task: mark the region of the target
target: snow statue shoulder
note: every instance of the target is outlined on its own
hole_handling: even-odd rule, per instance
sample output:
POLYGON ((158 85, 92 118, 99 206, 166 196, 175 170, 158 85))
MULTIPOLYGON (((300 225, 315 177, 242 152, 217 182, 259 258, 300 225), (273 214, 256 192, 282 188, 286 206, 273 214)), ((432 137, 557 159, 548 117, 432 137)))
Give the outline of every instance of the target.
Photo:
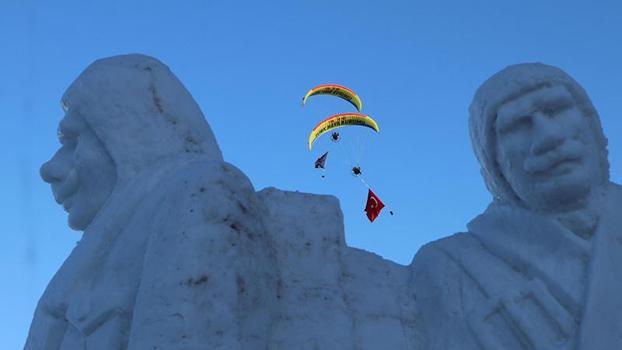
POLYGON ((419 330, 417 344, 423 349, 622 349, 622 300, 618 297, 622 291, 622 189, 610 182, 606 140, 596 111, 583 88, 561 69, 542 64, 520 64, 507 67, 490 78, 477 90, 470 108, 469 126, 472 144, 485 182, 494 199, 485 212, 468 223, 468 231, 427 244, 416 255, 411 266, 410 293, 415 302, 419 330))
POLYGON ((155 59, 141 55, 126 55, 98 60, 88 67, 71 85, 61 100, 65 113, 58 130, 60 149, 41 168, 41 177, 51 185, 55 200, 67 210, 69 226, 83 232, 82 238, 50 282, 37 306, 25 348, 36 349, 205 348, 254 348, 267 331, 269 312, 263 310, 262 286, 274 280, 266 270, 258 271, 258 266, 270 266, 270 258, 259 218, 260 211, 252 184, 238 169, 224 162, 212 131, 191 95, 165 65, 155 59), (256 286, 241 291, 242 284, 256 286))

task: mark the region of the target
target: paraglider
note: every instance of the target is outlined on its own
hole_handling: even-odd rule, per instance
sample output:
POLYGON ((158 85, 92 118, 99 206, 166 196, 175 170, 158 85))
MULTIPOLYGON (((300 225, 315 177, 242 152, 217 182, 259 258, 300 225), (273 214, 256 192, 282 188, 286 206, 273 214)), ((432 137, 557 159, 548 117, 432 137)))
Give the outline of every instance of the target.
MULTIPOLYGON (((347 127, 362 126, 371 129, 377 133, 379 129, 377 122, 368 115, 360 113, 362 109, 362 102, 358 95, 353 91, 345 86, 334 84, 326 84, 316 86, 307 92, 302 100, 303 107, 309 97, 317 95, 332 95, 343 99, 349 102, 356 108, 358 112, 344 113, 334 114, 317 124, 312 130, 308 138, 308 147, 311 152, 314 142, 322 135, 331 131, 330 140, 335 143, 339 143, 339 148, 346 156, 350 155, 341 143, 342 135, 333 129, 347 127)), ((378 196, 371 191, 371 188, 363 178, 361 168, 358 164, 358 160, 353 160, 348 157, 351 174, 359 179, 368 189, 368 195, 365 210, 368 219, 372 222, 377 218, 381 211, 385 206, 378 196)), ((324 178, 326 162, 328 152, 326 152, 315 161, 315 168, 322 170, 322 178, 324 178)), ((344 141, 353 141, 350 136, 353 136, 344 130, 344 141)), ((389 211, 392 216, 394 211, 389 211)), ((353 132, 358 137, 357 132, 353 132)))
POLYGON ((302 105, 304 106, 308 98, 315 95, 320 95, 324 94, 336 96, 345 100, 349 102, 360 112, 362 111, 362 102, 358 95, 353 91, 345 86, 334 84, 322 84, 324 85, 319 85, 309 90, 305 95, 302 100, 302 105))
POLYGON ((357 113, 339 113, 331 116, 319 123, 315 127, 311 132, 308 139, 308 146, 311 151, 313 142, 321 135, 336 128, 348 126, 362 126, 370 128, 379 133, 379 128, 375 120, 368 115, 357 113))

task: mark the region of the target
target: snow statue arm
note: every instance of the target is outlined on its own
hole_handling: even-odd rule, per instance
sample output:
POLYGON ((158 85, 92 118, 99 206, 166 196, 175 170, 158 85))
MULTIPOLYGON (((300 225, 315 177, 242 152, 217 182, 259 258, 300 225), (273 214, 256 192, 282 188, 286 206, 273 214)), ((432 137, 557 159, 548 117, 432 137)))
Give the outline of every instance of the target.
POLYGON ((408 290, 412 292, 411 297, 414 301, 415 325, 416 332, 415 337, 415 349, 444 350, 477 349, 475 338, 470 333, 466 324, 461 321, 464 316, 463 306, 461 302, 463 283, 470 281, 464 279, 459 265, 440 249, 433 245, 426 245, 419 250, 413 260, 408 290), (452 336, 439 336, 442 334, 447 334, 452 336))
POLYGON ((128 349, 175 348, 208 348, 213 349, 262 348, 266 346, 269 320, 267 293, 274 278, 269 275, 270 253, 261 222, 260 212, 252 186, 241 172, 227 163, 214 162, 210 163, 192 163, 179 170, 180 175, 163 199, 159 213, 163 217, 176 217, 172 224, 165 219, 158 219, 160 223, 149 240, 143 264, 143 271, 135 305, 128 349))

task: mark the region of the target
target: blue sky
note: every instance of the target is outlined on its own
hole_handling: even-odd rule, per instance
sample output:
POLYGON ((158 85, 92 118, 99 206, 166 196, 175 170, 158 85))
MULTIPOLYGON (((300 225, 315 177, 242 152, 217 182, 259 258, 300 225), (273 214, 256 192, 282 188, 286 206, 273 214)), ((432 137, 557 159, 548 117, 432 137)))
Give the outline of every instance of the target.
POLYGON ((0 159, 4 172, 0 185, 5 199, 0 208, 0 271, 3 285, 0 289, 0 344, 7 349, 22 347, 35 306, 46 285, 80 237, 66 226, 66 214, 53 200, 49 186, 40 180, 37 169, 57 149, 56 126, 62 115, 58 100, 67 86, 90 62, 102 57, 137 52, 155 56, 168 65, 195 97, 216 135, 226 160, 247 174, 257 190, 271 185, 281 189, 334 195, 339 198, 345 218, 346 240, 350 246, 365 249, 402 264, 408 264, 421 244, 465 229, 465 224, 484 209, 491 197, 485 190, 468 138, 466 110, 476 88, 489 76, 510 63, 538 61, 558 66, 574 76, 586 89, 600 113, 609 144, 612 180, 620 182, 622 174, 622 95, 619 90, 622 77, 622 4, 618 1, 579 2, 571 1, 352 1, 130 1, 110 0, 105 2, 4 0, 0 2, 0 65, 3 136, 0 140, 0 159), (367 190, 340 165, 337 154, 330 154, 328 176, 323 180, 313 168, 313 161, 328 144, 320 139, 312 153, 306 149, 307 136, 315 124, 330 114, 353 110, 346 101, 316 96, 302 109, 299 100, 310 87, 326 82, 345 84, 359 93, 365 105, 364 110, 380 123, 381 133, 359 132, 366 142, 360 165, 377 195, 396 213, 392 216, 384 214, 371 225, 362 212, 367 190))

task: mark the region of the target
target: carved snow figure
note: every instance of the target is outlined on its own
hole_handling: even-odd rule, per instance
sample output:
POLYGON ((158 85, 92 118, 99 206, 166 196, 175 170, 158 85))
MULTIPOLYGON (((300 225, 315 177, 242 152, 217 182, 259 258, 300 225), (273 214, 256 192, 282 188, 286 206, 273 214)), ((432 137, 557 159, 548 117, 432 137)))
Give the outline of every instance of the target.
POLYGON ((494 198, 486 211, 468 224, 468 231, 427 244, 417 254, 412 262, 411 289, 416 301, 420 349, 622 349, 622 188, 609 181, 606 143, 597 113, 582 87, 560 69, 542 64, 521 64, 508 67, 494 75, 479 88, 470 107, 470 131, 472 143, 487 186, 494 198))
POLYGON ((68 89, 62 100, 65 113, 58 131, 61 148, 41 169, 42 178, 51 184, 55 199, 68 211, 70 227, 84 231, 83 237, 51 281, 37 306, 25 349, 400 349, 411 348, 413 324, 412 300, 399 297, 411 270, 366 252, 346 246, 341 212, 337 198, 267 188, 257 193, 242 172, 224 162, 209 127, 194 100, 168 68, 156 60, 139 54, 102 59, 89 66, 68 89))
POLYGON ((260 348, 264 346, 270 316, 260 291, 274 279, 258 266, 269 265, 269 251, 263 244, 263 230, 253 187, 241 172, 225 162, 210 128, 193 98, 167 67, 155 59, 140 55, 127 55, 98 60, 87 68, 68 89, 61 100, 65 114, 59 126, 60 149, 41 169, 42 178, 51 184, 55 199, 68 213, 69 226, 84 232, 80 241, 49 284, 37 307, 25 349, 100 349, 260 348))

